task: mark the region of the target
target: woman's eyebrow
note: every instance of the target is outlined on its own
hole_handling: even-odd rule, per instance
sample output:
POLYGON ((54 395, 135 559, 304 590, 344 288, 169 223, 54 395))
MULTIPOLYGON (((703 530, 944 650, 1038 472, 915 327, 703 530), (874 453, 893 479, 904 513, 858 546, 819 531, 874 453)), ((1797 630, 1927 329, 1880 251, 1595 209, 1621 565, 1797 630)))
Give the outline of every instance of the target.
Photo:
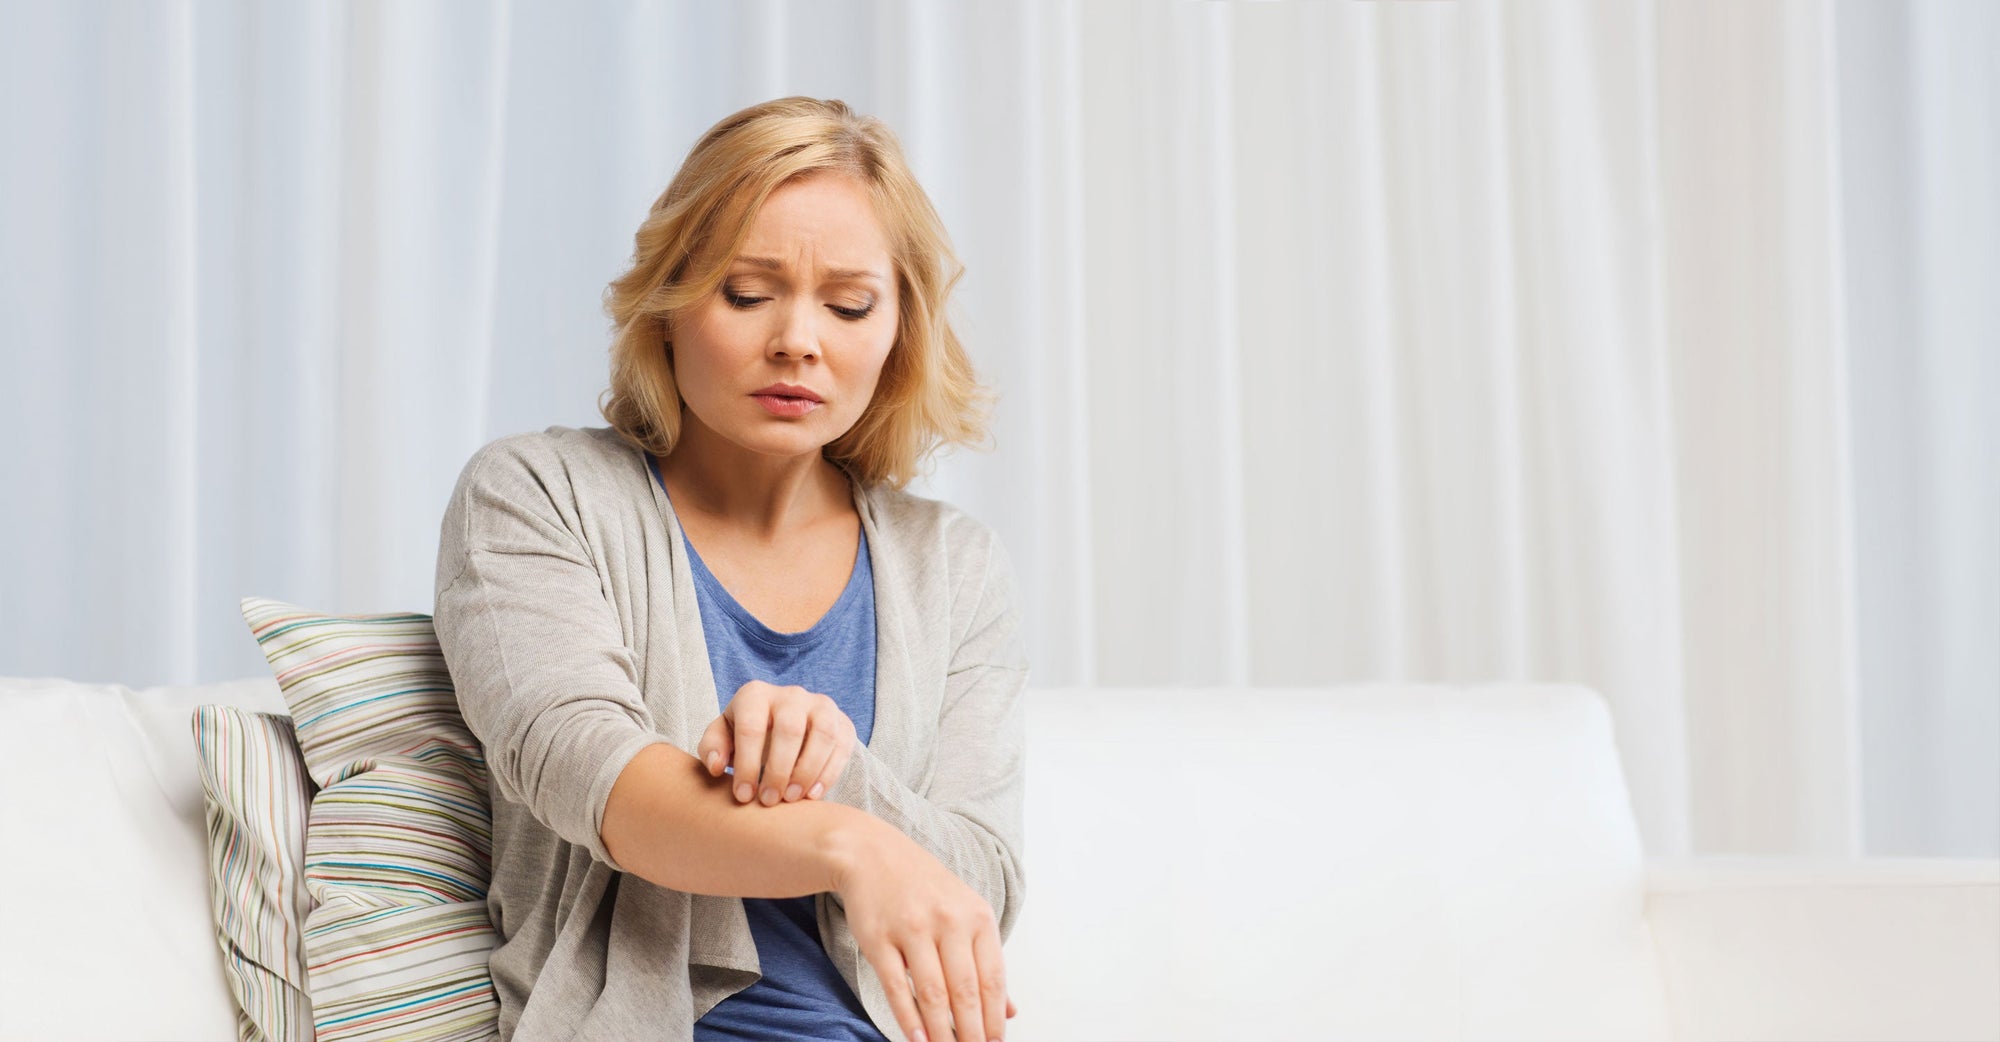
MULTIPOLYGON (((823 279, 832 280, 872 279, 883 282, 883 276, 873 270, 846 268, 822 268, 820 274, 823 279)), ((785 271, 785 265, 776 258, 744 256, 738 256, 736 261, 773 271, 785 271)))

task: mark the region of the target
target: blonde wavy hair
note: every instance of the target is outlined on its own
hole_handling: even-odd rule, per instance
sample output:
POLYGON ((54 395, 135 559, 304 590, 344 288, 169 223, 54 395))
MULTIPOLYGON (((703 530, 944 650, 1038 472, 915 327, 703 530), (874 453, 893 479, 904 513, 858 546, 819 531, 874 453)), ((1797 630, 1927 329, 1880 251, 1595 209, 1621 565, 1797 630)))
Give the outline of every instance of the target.
POLYGON ((889 241, 899 300, 899 325, 871 400, 851 429, 822 448, 822 455, 863 484, 903 488, 938 447, 984 440, 995 394, 981 384, 945 312, 950 293, 964 273, 935 208, 912 174, 897 139, 881 120, 855 113, 842 101, 793 96, 753 105, 720 120, 699 139, 636 232, 632 266, 605 290, 604 306, 613 323, 609 388, 599 398, 600 412, 626 442, 664 458, 680 435, 682 407, 670 347, 674 315, 719 291, 730 261, 742 247, 752 218, 773 190, 789 181, 823 171, 845 172, 865 183, 889 241))

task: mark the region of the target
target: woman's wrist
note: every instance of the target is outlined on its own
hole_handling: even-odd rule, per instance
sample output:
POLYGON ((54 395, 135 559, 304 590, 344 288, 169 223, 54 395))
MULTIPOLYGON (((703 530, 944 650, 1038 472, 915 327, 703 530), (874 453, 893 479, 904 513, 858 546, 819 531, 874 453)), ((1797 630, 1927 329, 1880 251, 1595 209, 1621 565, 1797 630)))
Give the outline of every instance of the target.
POLYGON ((848 883, 864 865, 879 858, 885 846, 898 840, 908 841, 894 827, 858 809, 841 804, 827 803, 827 807, 836 807, 848 812, 835 817, 821 834, 820 843, 828 891, 843 894, 848 883))

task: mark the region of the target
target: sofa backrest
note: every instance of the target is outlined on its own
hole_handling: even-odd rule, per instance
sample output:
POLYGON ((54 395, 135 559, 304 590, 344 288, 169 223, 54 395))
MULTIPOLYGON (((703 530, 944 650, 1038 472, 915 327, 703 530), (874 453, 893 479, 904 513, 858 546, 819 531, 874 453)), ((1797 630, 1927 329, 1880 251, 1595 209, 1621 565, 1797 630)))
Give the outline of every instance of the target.
POLYGON ((1528 684, 1446 685, 1383 684, 1307 689, 1029 689, 1024 906, 1005 950, 1020 1038, 1666 1039, 1669 1021, 1644 917, 1642 851, 1602 697, 1582 686, 1528 684))
MULTIPOLYGON (((1011 991, 1021 1008, 1010 1039, 1399 1038, 1665 1039, 1667 1018, 1643 915, 1641 852, 1605 707, 1595 692, 1571 685, 1377 685, 1309 689, 1029 688, 1025 849, 1027 898, 1006 950, 1011 991)), ((144 689, 0 677, 0 845, 8 904, 0 953, 0 1037, 234 1039, 235 1021, 210 918, 202 798, 188 722, 192 707, 209 701, 285 713, 274 679, 144 689), (104 981, 117 981, 118 1002, 102 1002, 104 981)))

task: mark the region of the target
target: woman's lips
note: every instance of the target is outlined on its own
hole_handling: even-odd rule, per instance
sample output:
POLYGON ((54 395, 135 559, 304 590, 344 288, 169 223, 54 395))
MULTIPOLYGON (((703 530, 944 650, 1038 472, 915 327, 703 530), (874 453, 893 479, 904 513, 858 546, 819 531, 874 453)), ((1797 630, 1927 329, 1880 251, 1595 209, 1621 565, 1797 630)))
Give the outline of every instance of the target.
POLYGON ((803 416, 819 407, 823 403, 804 398, 760 394, 752 395, 767 411, 776 416, 791 417, 803 416))

